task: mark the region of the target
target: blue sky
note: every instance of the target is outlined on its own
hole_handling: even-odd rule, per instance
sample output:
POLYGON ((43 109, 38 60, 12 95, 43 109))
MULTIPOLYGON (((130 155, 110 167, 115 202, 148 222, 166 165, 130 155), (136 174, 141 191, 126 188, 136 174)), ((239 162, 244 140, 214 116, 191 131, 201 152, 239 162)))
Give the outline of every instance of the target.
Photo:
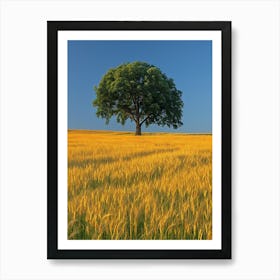
POLYGON ((96 109, 91 105, 96 96, 93 87, 99 84, 102 77, 110 68, 118 66, 123 63, 137 61, 142 61, 159 67, 168 77, 173 79, 177 88, 183 92, 182 97, 184 103, 183 114, 183 126, 177 129, 152 125, 147 128, 143 125, 142 132, 173 132, 196 133, 212 133, 212 45, 211 41, 68 41, 68 129, 75 129, 130 131, 135 131, 135 124, 129 121, 123 126, 117 122, 113 116, 108 125, 105 124, 105 120, 96 117, 96 109))

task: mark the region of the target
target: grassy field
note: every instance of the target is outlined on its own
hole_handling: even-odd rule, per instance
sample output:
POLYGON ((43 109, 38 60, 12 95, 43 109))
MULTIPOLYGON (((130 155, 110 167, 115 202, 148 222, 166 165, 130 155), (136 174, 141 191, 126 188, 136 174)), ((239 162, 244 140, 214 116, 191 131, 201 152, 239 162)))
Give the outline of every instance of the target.
POLYGON ((68 239, 192 239, 212 239, 212 135, 200 135, 147 133, 137 137, 132 133, 122 132, 90 131, 68 131, 68 239))

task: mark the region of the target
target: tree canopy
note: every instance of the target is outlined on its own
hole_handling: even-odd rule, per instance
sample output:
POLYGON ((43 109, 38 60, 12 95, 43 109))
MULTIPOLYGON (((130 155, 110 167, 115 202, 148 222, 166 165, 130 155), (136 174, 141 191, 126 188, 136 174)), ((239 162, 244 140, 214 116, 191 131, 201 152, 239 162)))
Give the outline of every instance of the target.
POLYGON ((111 117, 115 115, 118 122, 124 125, 126 120, 130 119, 135 122, 136 128, 136 135, 141 135, 141 127, 144 123, 147 127, 151 124, 156 124, 160 126, 167 126, 175 129, 183 124, 181 120, 182 114, 183 102, 181 98, 182 92, 176 88, 173 79, 169 78, 157 67, 144 62, 138 62, 126 63, 115 68, 109 69, 107 73, 103 76, 98 86, 94 88, 96 92, 96 98, 93 102, 93 106, 97 107, 96 115, 101 118, 105 118, 107 125, 111 117))

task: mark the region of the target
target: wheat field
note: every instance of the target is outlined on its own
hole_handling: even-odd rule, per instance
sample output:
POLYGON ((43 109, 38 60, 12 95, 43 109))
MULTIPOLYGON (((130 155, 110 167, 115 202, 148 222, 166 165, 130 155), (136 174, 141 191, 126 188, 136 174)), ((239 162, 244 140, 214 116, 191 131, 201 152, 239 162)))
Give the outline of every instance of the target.
POLYGON ((122 240, 141 239, 145 240, 156 239, 165 240, 180 239, 195 240, 212 239, 212 135, 204 135, 172 134, 166 133, 148 133, 138 136, 128 132, 88 131, 68 130, 68 239, 103 239, 122 240))

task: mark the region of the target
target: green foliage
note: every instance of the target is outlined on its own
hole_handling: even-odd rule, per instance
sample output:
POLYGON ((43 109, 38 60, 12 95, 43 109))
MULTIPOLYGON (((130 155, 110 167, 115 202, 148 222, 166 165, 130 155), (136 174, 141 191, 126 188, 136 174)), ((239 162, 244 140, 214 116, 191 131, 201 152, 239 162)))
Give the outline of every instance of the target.
POLYGON ((93 101, 93 105, 97 107, 97 116, 106 119, 106 124, 114 114, 119 122, 124 125, 126 120, 130 119, 134 121, 139 128, 144 123, 147 127, 151 124, 156 124, 162 126, 166 125, 175 129, 182 125, 181 119, 182 115, 183 101, 181 100, 182 92, 176 88, 173 80, 169 78, 158 68, 152 65, 142 62, 134 62, 123 64, 110 70, 104 75, 99 84, 95 89, 97 98, 93 101))

